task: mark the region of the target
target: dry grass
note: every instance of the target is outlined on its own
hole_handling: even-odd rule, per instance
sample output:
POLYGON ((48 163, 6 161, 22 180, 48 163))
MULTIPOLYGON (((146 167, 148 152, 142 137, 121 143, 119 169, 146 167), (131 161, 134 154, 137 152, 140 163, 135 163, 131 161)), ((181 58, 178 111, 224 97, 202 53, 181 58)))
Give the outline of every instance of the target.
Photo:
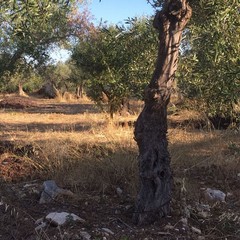
MULTIPOLYGON (((41 106, 34 109, 14 110, 2 109, 0 115, 0 132, 1 136, 0 147, 0 186, 4 191, 2 195, 6 197, 6 202, 11 205, 8 212, 4 210, 0 219, 1 231, 8 236, 12 233, 15 239, 25 239, 26 231, 36 228, 35 220, 43 216, 44 212, 56 209, 66 207, 74 213, 80 212, 80 216, 88 221, 86 227, 87 231, 93 233, 97 226, 107 227, 120 235, 114 239, 144 239, 151 237, 155 239, 161 236, 155 234, 163 229, 163 224, 151 226, 145 232, 131 225, 132 210, 121 210, 126 207, 133 204, 137 192, 138 172, 137 159, 138 149, 133 137, 133 127, 121 127, 123 122, 135 122, 137 114, 124 118, 117 115, 112 122, 107 114, 99 113, 89 100, 85 99, 81 103, 75 102, 60 102, 38 99, 37 103, 41 106), (15 189, 21 189, 25 181, 29 182, 29 176, 41 184, 43 180, 54 179, 60 186, 72 190, 75 194, 73 199, 57 199, 56 205, 42 206, 38 205, 39 196, 33 195, 19 198, 15 193, 15 189), (117 217, 127 222, 123 232, 119 231, 119 223, 111 220, 117 217), (119 198, 116 194, 116 187, 123 189, 123 194, 119 198), (121 209, 120 215, 116 215, 115 209, 121 209), (17 184, 7 183, 12 180, 19 182, 17 184), (2 144, 7 143, 3 153, 2 144), (133 232, 129 230, 134 228, 137 232, 133 232), (9 190, 14 189, 13 194, 9 190)), ((182 208, 188 204, 192 208, 200 199, 200 187, 214 187, 233 194, 234 199, 230 200, 232 210, 238 217, 239 187, 239 181, 236 174, 240 172, 240 137, 239 132, 233 130, 217 131, 206 129, 195 129, 192 124, 202 120, 201 115, 188 111, 183 111, 171 116, 171 122, 178 123, 169 126, 169 148, 172 158, 172 167, 175 181, 172 205, 174 211, 171 218, 167 218, 168 225, 177 226, 182 216, 182 208), (184 186, 186 190, 186 197, 184 202, 180 193, 184 186), (236 197, 236 205, 231 203, 236 197)), ((237 239, 239 226, 227 219, 219 223, 218 215, 213 208, 211 219, 202 219, 190 218, 189 222, 193 220, 192 224, 202 230, 202 234, 207 239, 215 239, 230 235, 237 239), (227 225, 231 223, 231 229, 228 229, 227 225)), ((57 233, 51 228, 47 228, 36 238, 41 239, 53 239, 59 235, 58 239, 65 239, 61 233, 57 233)), ((62 229, 64 232, 79 233, 79 225, 75 229, 70 226, 62 229)), ((172 237, 178 236, 179 232, 174 232, 172 237)), ((75 237, 66 239, 77 239, 75 237)))
POLYGON ((209 166, 213 164, 218 165, 228 165, 233 168, 239 164, 240 157, 239 155, 240 145, 239 132, 229 131, 209 131, 209 132, 198 130, 199 131, 193 130, 191 131, 175 129, 171 129, 169 132, 170 140, 170 150, 172 154, 173 164, 174 165, 187 168, 192 167, 196 165, 201 166, 209 166))
MULTIPOLYGON (((9 112, 4 111, 0 113, 1 131, 2 139, 21 143, 22 144, 30 144, 34 146, 40 151, 36 158, 41 167, 38 168, 39 173, 39 177, 46 179, 55 179, 65 185, 69 185, 77 191, 80 189, 95 190, 105 192, 118 186, 135 195, 137 183, 137 147, 133 137, 133 128, 129 127, 120 127, 117 123, 124 121, 135 121, 138 115, 134 115, 126 118, 116 117, 112 122, 107 114, 99 113, 66 114, 62 113, 33 113, 9 111, 9 112)), ((190 169, 201 166, 220 165, 240 171, 240 143, 239 132, 227 131, 213 131, 191 130, 180 128, 170 128, 169 132, 170 150, 172 158, 172 166, 174 170, 183 169, 190 169)), ((183 117, 190 116, 190 112, 184 112, 183 117)), ((178 116, 178 121, 182 120, 178 116)))
MULTIPOLYGON (((70 185, 77 190, 78 188, 105 191, 117 185, 132 191, 136 182, 131 180, 136 178, 136 155, 137 157, 136 146, 133 137, 133 128, 124 128, 116 126, 119 121, 125 121, 125 118, 119 117, 113 121, 109 119, 108 114, 98 113, 68 114, 63 114, 51 113, 47 114, 20 112, 10 111, 12 112, 2 112, 0 115, 2 139, 6 141, 13 141, 22 145, 30 144, 36 147, 40 155, 36 156, 41 166, 38 170, 41 177, 46 178, 55 179, 65 185, 70 185)), ((134 120, 137 116, 132 116, 131 118, 127 118, 127 120, 134 120)))

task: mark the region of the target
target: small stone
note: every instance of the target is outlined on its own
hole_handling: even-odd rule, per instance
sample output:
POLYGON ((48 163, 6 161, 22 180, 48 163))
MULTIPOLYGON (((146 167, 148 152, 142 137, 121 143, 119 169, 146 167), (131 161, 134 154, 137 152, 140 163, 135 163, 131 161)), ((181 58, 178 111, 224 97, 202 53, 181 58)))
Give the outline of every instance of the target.
POLYGON ((46 217, 46 221, 47 219, 50 223, 54 223, 53 224, 58 226, 59 225, 63 225, 67 223, 69 221, 79 221, 83 223, 84 221, 85 223, 85 220, 72 213, 62 212, 61 213, 55 212, 51 212, 53 213, 49 213, 46 217))
POLYGON ((202 212, 198 212, 197 214, 200 218, 205 219, 209 217, 210 215, 210 213, 209 212, 201 211, 202 212))
POLYGON ((205 240, 205 237, 203 236, 198 236, 198 239, 196 240, 205 240))
POLYGON ((226 197, 229 198, 234 197, 234 194, 233 193, 227 192, 227 193, 226 197))
POLYGON ((37 189, 34 188, 31 190, 33 194, 40 195, 40 191, 37 189))
POLYGON ((201 234, 201 230, 192 226, 191 229, 194 233, 199 234, 201 234))
POLYGON ((168 224, 164 226, 164 230, 173 230, 174 228, 175 227, 170 224, 168 224))
POLYGON ((25 188, 30 188, 39 187, 39 184, 35 183, 27 183, 22 187, 25 188))
POLYGON ((197 214, 200 218, 205 219, 209 217, 211 215, 210 210, 210 205, 202 204, 198 204, 196 207, 197 212, 198 210, 197 214))
POLYGON ((48 180, 43 183, 43 188, 44 188, 41 194, 41 196, 39 202, 41 204, 48 203, 55 199, 58 195, 62 195, 73 196, 73 194, 70 190, 66 190, 58 187, 55 181, 53 180, 48 180))
POLYGON ((119 187, 115 189, 117 190, 116 191, 119 196, 121 196, 123 192, 123 190, 119 187))
POLYGON ((211 202, 225 202, 226 194, 219 190, 215 190, 210 188, 207 188, 204 192, 203 194, 206 201, 211 202))
POLYGON ((210 212, 210 206, 205 204, 198 204, 197 207, 197 211, 201 212, 199 211, 205 211, 210 212))
POLYGON ((182 222, 183 226, 187 226, 188 224, 188 219, 186 218, 182 218, 180 221, 182 222))
POLYGON ((103 231, 109 234, 114 235, 114 232, 107 228, 102 228, 103 231))
POLYGON ((166 235, 170 235, 170 233, 168 232, 157 232, 158 235, 164 235, 162 236, 166 235))
POLYGON ((46 224, 48 223, 44 222, 42 223, 36 227, 35 226, 35 231, 36 231, 40 230, 46 227, 48 225, 46 224))
POLYGON ((121 214, 121 211, 116 209, 115 212, 116 216, 117 215, 121 214))
POLYGON ((35 224, 39 225, 37 224, 40 224, 44 222, 44 218, 41 218, 37 220, 36 219, 35 224))
POLYGON ((21 198, 25 198, 27 196, 26 193, 20 192, 19 193, 19 197, 21 198))
POLYGON ((84 240, 90 240, 91 239, 91 235, 87 232, 86 231, 82 231, 81 230, 80 235, 84 240))
POLYGON ((132 205, 129 205, 125 206, 125 209, 128 210, 132 208, 132 205))

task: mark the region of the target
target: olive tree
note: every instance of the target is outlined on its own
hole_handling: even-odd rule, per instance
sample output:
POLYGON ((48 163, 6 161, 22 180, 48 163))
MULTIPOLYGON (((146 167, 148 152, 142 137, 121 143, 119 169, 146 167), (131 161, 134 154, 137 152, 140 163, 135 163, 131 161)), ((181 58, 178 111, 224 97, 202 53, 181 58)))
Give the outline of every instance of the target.
POLYGON ((144 18, 139 19, 129 19, 127 22, 127 27, 121 26, 100 26, 93 35, 88 35, 86 39, 81 40, 73 51, 72 58, 76 64, 77 67, 83 71, 88 79, 87 83, 88 89, 88 95, 95 101, 100 104, 102 103, 103 95, 107 98, 109 109, 111 116, 120 109, 126 99, 133 97, 140 97, 141 93, 147 82, 150 76, 154 66, 154 59, 156 54, 157 40, 154 29, 150 24, 151 20, 144 18))
POLYGON ((211 120, 217 120, 215 126, 222 125, 220 121, 222 119, 234 120, 237 113, 235 107, 240 97, 239 88, 240 90, 240 74, 239 69, 240 57, 240 43, 237 37, 240 33, 239 22, 240 24, 239 5, 237 1, 213 0, 203 0, 201 1, 191 0, 191 5, 193 9, 194 13, 189 29, 186 33, 186 38, 188 45, 188 49, 183 53, 180 65, 181 70, 179 71, 178 82, 179 86, 184 94, 188 97, 198 101, 198 109, 203 110, 211 120))
POLYGON ((168 215, 170 210, 171 195, 172 189, 172 175, 170 165, 170 156, 168 151, 167 130, 167 108, 170 98, 171 90, 174 79, 178 61, 179 49, 182 33, 191 16, 192 11, 186 0, 170 0, 162 2, 161 10, 157 12, 154 21, 154 26, 159 32, 159 42, 158 55, 154 72, 148 85, 145 90, 144 99, 145 105, 137 120, 134 133, 139 149, 139 166, 140 188, 137 198, 135 208, 135 213, 133 217, 135 224, 141 224, 151 223, 158 218, 168 215))
POLYGON ((82 1, 74 0, 61 0, 54 1, 46 0, 42 1, 28 0, 7 0, 1 2, 0 9, 0 77, 15 74, 18 69, 29 71, 28 70, 30 64, 30 68, 45 64, 49 59, 49 53, 53 44, 64 44, 69 37, 80 33, 80 29, 87 29, 88 14, 84 12, 77 20, 75 15, 79 16, 79 5, 76 5, 82 1))

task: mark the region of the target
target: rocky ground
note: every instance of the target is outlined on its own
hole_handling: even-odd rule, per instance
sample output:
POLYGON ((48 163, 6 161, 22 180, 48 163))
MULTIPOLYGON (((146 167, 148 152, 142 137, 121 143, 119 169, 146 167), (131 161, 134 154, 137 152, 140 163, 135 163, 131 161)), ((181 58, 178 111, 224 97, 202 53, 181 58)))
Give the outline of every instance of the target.
MULTIPOLYGON (((234 175, 230 176, 226 179, 218 178, 217 180, 211 179, 211 175, 207 176, 205 172, 212 171, 219 172, 220 176, 222 168, 216 170, 213 165, 212 169, 198 169, 197 173, 191 172, 186 177, 186 181, 198 181, 202 187, 207 186, 215 186, 231 190, 226 197, 226 202, 216 201, 211 201, 203 196, 192 196, 187 192, 179 192, 179 196, 175 193, 172 204, 172 211, 171 215, 149 226, 136 226, 132 224, 131 218, 134 211, 134 202, 133 197, 118 189, 114 193, 98 194, 91 192, 84 192, 72 196, 60 195, 53 199, 49 203, 40 204, 39 202, 43 188, 42 186, 43 182, 39 180, 13 183, 1 183, 0 224, 0 239, 4 240, 17 239, 112 239, 214 239, 240 239, 240 193, 239 188, 240 176, 234 175), (85 221, 75 221, 70 218, 64 225, 59 225, 53 221, 46 219, 47 215, 56 212, 62 212, 73 213, 85 221), (225 182, 220 184, 219 181, 225 182)), ((62 186, 67 189, 69 186, 62 186)), ((20 161, 17 165, 21 165, 20 161)), ((71 189, 73 193, 75 189, 71 189)))

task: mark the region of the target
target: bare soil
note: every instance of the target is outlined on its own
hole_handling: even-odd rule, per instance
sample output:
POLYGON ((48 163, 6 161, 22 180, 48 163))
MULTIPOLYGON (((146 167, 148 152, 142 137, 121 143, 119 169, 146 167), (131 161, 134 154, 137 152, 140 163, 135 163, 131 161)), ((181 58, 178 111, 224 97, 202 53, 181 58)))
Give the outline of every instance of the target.
MULTIPOLYGON (((43 152, 31 143, 27 144, 27 138, 23 144, 18 141, 10 141, 3 138, 0 142, 0 240, 67 239, 84 239, 80 232, 87 232, 91 235, 91 239, 115 239, 124 240, 137 239, 141 240, 160 239, 190 239, 203 240, 220 239, 235 240, 240 239, 240 187, 239 164, 233 166, 225 164, 212 164, 204 166, 195 164, 191 169, 183 164, 174 165, 174 190, 171 216, 161 219, 150 226, 135 226, 132 222, 132 215, 134 211, 134 193, 124 191, 119 195, 116 190, 117 186, 101 192, 62 183, 62 187, 69 189, 76 194, 72 197, 61 197, 48 204, 39 204, 42 183, 46 178, 46 171, 40 168, 42 161, 41 157, 43 152), (36 231, 36 220, 43 218, 52 211, 63 211, 74 213, 84 219, 86 223, 77 223, 71 222, 65 226, 55 227, 50 224, 42 230, 36 231), (221 190, 228 195, 225 203, 206 203, 200 191, 207 187, 221 190), (196 208, 199 203, 209 204, 211 210, 208 216, 202 216, 196 208), (114 234, 106 232, 103 228, 109 228, 114 234)), ((45 100, 33 98, 21 98, 9 97, 1 100, 0 105, 2 113, 13 113, 23 112, 31 114, 36 113, 43 117, 47 114, 62 114, 58 116, 70 115, 70 119, 86 112, 99 113, 94 104, 90 102, 80 103, 76 102, 70 103, 57 103, 52 100, 45 100)), ((1 132, 8 131, 30 131, 37 128, 45 132, 46 126, 39 123, 30 124, 26 130, 21 123, 13 125, 5 123, 0 125, 1 132)), ((180 119, 179 115, 171 117, 172 131, 177 127, 185 127, 187 132, 191 132, 194 124, 187 117, 180 119)), ((240 141, 223 150, 227 159, 239 159, 240 151, 240 141)), ((54 130, 57 131, 66 130, 62 123, 56 124, 54 130)), ((86 129, 79 126, 79 131, 85 131, 86 129)), ((233 138, 238 139, 239 134, 233 138)))
POLYGON ((23 97, 12 95, 0 98, 0 109, 4 109, 5 111, 10 110, 18 111, 22 111, 30 113, 42 113, 40 114, 49 113, 54 113, 73 114, 77 114, 87 112, 97 112, 97 109, 94 104, 88 101, 86 104, 82 103, 81 106, 76 102, 70 102, 72 103, 64 102, 57 102, 56 100, 52 99, 45 99, 30 97, 23 97))

